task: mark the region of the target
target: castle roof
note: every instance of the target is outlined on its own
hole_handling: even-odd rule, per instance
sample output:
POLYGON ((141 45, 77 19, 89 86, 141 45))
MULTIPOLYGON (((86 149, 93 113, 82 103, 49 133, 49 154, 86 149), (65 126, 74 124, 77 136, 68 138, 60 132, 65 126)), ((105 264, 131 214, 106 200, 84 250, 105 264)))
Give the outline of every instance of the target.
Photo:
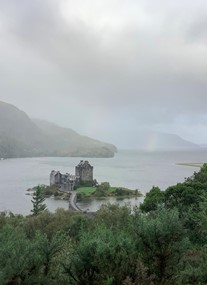
POLYGON ((61 173, 59 171, 52 170, 51 173, 51 175, 57 176, 55 175, 59 174, 61 173))
POLYGON ((87 167, 85 166, 90 167, 92 168, 92 167, 89 162, 90 161, 84 160, 86 161, 81 160, 79 164, 78 163, 77 167, 87 167))

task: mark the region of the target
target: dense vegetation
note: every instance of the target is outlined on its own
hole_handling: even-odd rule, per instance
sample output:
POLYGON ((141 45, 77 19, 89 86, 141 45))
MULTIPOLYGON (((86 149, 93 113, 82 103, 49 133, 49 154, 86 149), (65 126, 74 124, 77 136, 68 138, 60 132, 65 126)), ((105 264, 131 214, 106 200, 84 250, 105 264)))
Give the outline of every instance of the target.
POLYGON ((0 284, 12 285, 19 284, 41 285, 45 284, 98 285, 179 285, 202 285, 207 284, 207 189, 207 164, 205 164, 200 171, 176 186, 172 186, 163 191, 155 187, 149 192, 140 208, 133 211, 128 207, 120 207, 116 205, 103 206, 92 218, 80 213, 60 209, 55 213, 49 213, 45 209, 26 217, 11 214, 1 213, 0 218, 0 284))

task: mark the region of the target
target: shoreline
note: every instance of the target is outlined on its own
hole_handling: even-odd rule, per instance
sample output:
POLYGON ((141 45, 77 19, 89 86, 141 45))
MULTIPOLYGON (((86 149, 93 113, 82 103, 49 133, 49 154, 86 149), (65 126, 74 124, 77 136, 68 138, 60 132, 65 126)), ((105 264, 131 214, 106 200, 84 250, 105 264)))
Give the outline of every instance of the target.
POLYGON ((201 162, 197 163, 176 163, 176 165, 181 166, 196 167, 200 168, 201 167, 202 167, 204 163, 199 163, 201 162))
MULTIPOLYGON (((84 190, 78 193, 78 189, 72 191, 77 194, 77 202, 80 202, 86 200, 104 200, 110 198, 124 199, 129 198, 136 198, 143 197, 143 195, 138 189, 134 190, 128 189, 123 187, 124 190, 127 191, 127 195, 126 192, 122 195, 117 195, 115 191, 109 192, 104 196, 97 196, 93 194, 96 192, 90 193, 84 192, 84 190)), ((58 200, 62 200, 69 201, 70 199, 70 192, 64 192, 57 188, 58 187, 53 187, 46 185, 42 185, 45 192, 44 195, 45 198, 51 198, 58 201, 58 200)), ((36 186, 33 187, 26 190, 26 194, 24 195, 28 195, 33 196, 36 186)), ((120 188, 122 187, 113 187, 115 189, 120 188)))

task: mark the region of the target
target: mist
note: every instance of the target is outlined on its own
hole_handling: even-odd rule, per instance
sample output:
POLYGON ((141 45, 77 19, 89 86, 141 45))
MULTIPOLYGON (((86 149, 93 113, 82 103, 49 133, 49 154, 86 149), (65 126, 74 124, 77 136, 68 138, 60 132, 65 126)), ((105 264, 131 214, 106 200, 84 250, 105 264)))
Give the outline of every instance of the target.
POLYGON ((155 1, 91 0, 79 0, 75 1, 67 0, 32 0, 7 1, 0 0, 0 33, 1 37, 0 46, 0 85, 1 93, 0 100, 14 105, 27 113, 30 117, 47 120, 73 129, 82 134, 115 144, 120 148, 134 147, 141 134, 147 131, 176 134, 199 145, 207 142, 207 95, 207 27, 206 23, 207 5, 206 1, 155 1))

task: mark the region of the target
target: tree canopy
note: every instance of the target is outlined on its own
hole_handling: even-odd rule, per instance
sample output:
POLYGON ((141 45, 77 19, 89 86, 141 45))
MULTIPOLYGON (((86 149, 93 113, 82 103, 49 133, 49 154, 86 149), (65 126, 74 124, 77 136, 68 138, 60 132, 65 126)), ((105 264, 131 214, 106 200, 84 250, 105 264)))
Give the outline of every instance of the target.
POLYGON ((37 187, 33 200, 33 214, 25 217, 8 213, 0 213, 0 284, 11 285, 54 285, 58 284, 65 285, 149 285, 207 285, 207 202, 206 197, 207 189, 206 185, 207 167, 204 165, 199 172, 183 182, 161 191, 158 187, 153 187, 147 195, 140 209, 136 208, 132 211, 128 206, 121 207, 117 205, 105 205, 90 218, 81 213, 59 209, 54 213, 46 212, 42 196, 41 187, 37 187))

